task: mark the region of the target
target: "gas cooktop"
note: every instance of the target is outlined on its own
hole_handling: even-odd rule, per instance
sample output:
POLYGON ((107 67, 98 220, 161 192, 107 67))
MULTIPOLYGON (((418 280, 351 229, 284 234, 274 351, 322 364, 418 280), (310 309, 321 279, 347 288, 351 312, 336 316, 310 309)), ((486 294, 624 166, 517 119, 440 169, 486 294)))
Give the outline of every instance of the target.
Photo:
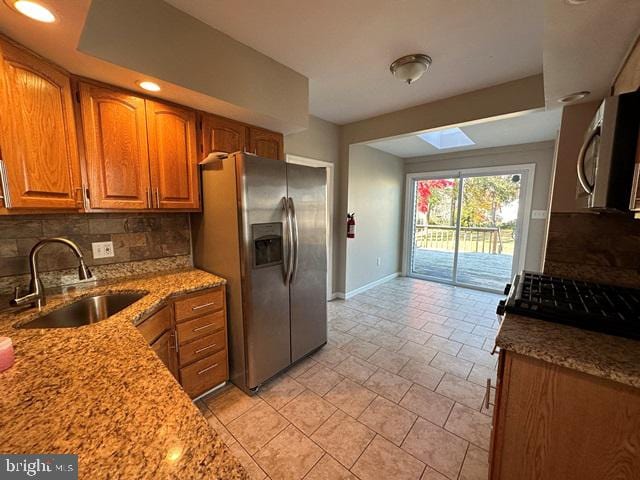
POLYGON ((513 313, 613 335, 640 340, 640 290, 595 283, 585 282, 531 272, 523 271, 520 275, 516 275, 512 284, 508 284, 505 289, 508 299, 500 301, 496 314, 513 313))

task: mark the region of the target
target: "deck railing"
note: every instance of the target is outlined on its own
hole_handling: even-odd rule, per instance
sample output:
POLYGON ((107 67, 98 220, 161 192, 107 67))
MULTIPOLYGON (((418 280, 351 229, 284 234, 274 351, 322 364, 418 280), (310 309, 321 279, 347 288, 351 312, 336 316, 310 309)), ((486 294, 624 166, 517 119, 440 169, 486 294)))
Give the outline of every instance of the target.
MULTIPOLYGON (((502 254, 503 248, 500 227, 461 227, 459 240, 460 246, 460 251, 481 253, 502 254)), ((441 226, 437 225, 421 226, 417 225, 415 233, 416 248, 424 248, 434 250, 454 251, 455 243, 456 226, 441 226)))

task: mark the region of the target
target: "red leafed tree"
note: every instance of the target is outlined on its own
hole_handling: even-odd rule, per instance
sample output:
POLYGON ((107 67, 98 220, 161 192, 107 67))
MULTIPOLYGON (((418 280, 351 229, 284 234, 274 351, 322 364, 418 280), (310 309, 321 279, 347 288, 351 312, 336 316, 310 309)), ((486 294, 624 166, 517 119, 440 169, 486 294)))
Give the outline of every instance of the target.
POLYGON ((427 213, 429 210, 429 201, 434 189, 441 189, 454 186, 453 180, 441 179, 436 180, 431 180, 419 181, 417 185, 417 208, 420 213, 427 213))

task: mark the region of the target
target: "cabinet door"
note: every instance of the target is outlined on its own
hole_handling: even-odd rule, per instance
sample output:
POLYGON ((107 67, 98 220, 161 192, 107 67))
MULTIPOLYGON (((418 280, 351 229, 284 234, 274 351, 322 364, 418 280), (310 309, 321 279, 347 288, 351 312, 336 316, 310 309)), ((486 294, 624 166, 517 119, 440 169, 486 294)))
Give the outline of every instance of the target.
POLYGON ((0 41, 0 147, 6 175, 5 181, 9 192, 4 192, 6 208, 47 209, 75 209, 81 206, 80 197, 80 173, 70 80, 66 73, 40 58, 5 41, 0 41))
POLYGON ((212 152, 220 152, 231 153, 246 150, 246 126, 242 124, 220 117, 208 114, 204 114, 202 124, 203 146, 203 158, 212 152))
POLYGON ((80 83, 80 91, 82 122, 86 155, 86 170, 89 189, 90 205, 92 209, 148 209, 150 198, 150 185, 149 162, 144 100, 126 93, 96 86, 90 84, 80 83))
POLYGON ((178 378, 177 361, 175 350, 174 335, 176 334, 172 331, 167 331, 154 342, 150 346, 176 379, 178 378))
POLYGON ((261 157, 282 160, 284 159, 283 148, 283 138, 282 134, 260 129, 254 127, 250 127, 249 132, 249 151, 261 157))
POLYGON ((146 104, 149 148, 154 207, 164 209, 199 209, 200 202, 196 142, 196 115, 194 111, 147 100, 146 104))

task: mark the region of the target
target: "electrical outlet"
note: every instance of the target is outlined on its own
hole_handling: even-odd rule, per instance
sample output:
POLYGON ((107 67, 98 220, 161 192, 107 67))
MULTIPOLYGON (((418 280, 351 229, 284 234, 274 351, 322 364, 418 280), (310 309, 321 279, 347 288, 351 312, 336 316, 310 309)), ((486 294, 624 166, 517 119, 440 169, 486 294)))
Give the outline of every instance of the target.
POLYGON ((96 242, 92 243, 92 248, 93 258, 96 259, 111 257, 114 257, 115 253, 114 252, 113 241, 108 241, 106 242, 96 242))
POLYGON ((543 220, 547 218, 547 211, 545 210, 532 210, 531 218, 534 219, 539 219, 543 220))
POLYGON ((377 257, 376 265, 379 267, 381 266, 381 257, 377 257))

